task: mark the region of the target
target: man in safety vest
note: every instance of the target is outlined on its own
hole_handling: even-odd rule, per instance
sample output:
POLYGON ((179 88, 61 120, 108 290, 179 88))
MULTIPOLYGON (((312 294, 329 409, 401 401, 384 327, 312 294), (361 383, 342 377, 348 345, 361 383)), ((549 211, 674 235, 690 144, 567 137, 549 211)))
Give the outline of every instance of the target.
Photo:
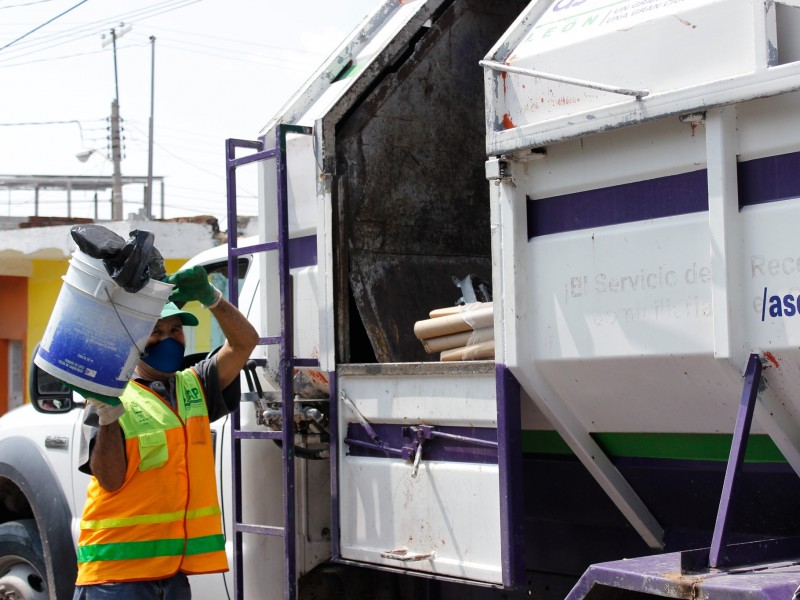
POLYGON ((199 300, 214 316, 227 340, 217 353, 188 369, 181 370, 185 344, 183 327, 198 325, 197 317, 169 302, 163 309, 127 387, 116 406, 88 397, 81 470, 92 474, 80 527, 77 585, 73 600, 91 600, 102 598, 185 600, 191 597, 187 575, 220 572, 228 570, 216 487, 210 422, 239 407, 239 375, 260 337, 250 323, 208 280, 207 272, 200 266, 178 272, 164 280, 176 286, 170 298, 176 301, 199 300))

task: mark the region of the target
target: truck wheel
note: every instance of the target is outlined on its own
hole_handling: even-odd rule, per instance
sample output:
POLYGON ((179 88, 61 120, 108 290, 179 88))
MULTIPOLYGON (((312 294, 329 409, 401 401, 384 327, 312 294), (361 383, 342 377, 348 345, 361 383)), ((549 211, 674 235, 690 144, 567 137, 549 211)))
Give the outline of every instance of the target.
POLYGON ((0 599, 9 600, 45 600, 49 599, 45 566, 41 544, 35 520, 29 519, 9 522, 0 525, 0 599))

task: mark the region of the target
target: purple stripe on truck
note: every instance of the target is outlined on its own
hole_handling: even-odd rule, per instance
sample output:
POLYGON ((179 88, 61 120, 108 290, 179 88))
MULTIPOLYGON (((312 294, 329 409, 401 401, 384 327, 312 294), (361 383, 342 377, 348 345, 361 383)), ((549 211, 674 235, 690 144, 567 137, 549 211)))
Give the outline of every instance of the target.
MULTIPOLYGON (((696 171, 598 189, 542 199, 528 199, 527 208, 528 239, 544 235, 708 211, 707 171, 703 169, 696 171)), ((740 162, 738 167, 739 207, 783 200, 800 196, 800 152, 740 162)))
POLYGON ((794 198, 800 196, 800 152, 778 155, 739 163, 738 170, 739 203, 740 207, 744 206, 760 204, 794 198))
POLYGON ((289 247, 288 251, 289 257, 289 268, 291 269, 309 266, 313 266, 317 264, 317 239, 316 234, 302 237, 289 239, 289 247))
POLYGON ((528 199, 528 239, 539 236, 678 215, 708 210, 706 170, 701 170, 682 174, 537 200, 528 199))

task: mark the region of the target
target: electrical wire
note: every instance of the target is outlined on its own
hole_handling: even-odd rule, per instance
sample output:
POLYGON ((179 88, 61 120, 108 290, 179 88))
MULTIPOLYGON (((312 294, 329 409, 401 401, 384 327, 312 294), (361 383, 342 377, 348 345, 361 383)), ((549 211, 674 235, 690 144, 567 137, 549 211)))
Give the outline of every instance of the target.
MULTIPOLYGON (((320 57, 324 54, 295 48, 277 46, 239 40, 232 40, 217 36, 203 36, 199 34, 184 33, 190 35, 242 44, 248 46, 297 54, 308 54, 309 61, 289 56, 278 60, 268 55, 254 54, 250 51, 244 52, 218 46, 178 39, 170 39, 167 43, 161 42, 160 46, 186 52, 204 54, 227 60, 279 68, 306 68, 313 69, 318 63, 312 59, 320 57)), ((99 34, 100 30, 96 29, 96 23, 70 34, 69 32, 60 34, 63 38, 56 38, 57 42, 45 48, 31 49, 25 53, 28 46, 23 46, 16 54, 5 59, 0 58, 0 63, 10 60, 18 59, 93 35, 99 34), (93 30, 87 29, 94 26, 93 30)), ((54 60, 60 60, 106 52, 106 48, 99 50, 6 64, 0 64, 0 68, 10 68, 54 60)), ((149 38, 142 37, 141 44, 117 45, 118 52, 131 48, 149 44, 149 38)), ((48 38, 41 38, 37 44, 45 43, 48 38)), ((176 10, 186 5, 182 4, 168 10, 176 10)), ((201 0, 191 0, 191 4, 201 0)))
POLYGON ((84 143, 84 134, 82 125, 79 120, 66 120, 64 121, 56 121, 34 122, 1 123, 0 122, 0 127, 30 126, 50 125, 71 124, 77 124, 82 144, 84 143))
POLYGON ((5 6, 0 6, 0 10, 7 9, 25 7, 44 3, 54 1, 52 0, 36 0, 22 4, 20 4, 5 6))
POLYGON ((221 175, 220 173, 208 170, 197 165, 191 162, 186 160, 180 156, 174 153, 158 143, 154 142, 155 146, 175 159, 187 165, 207 174, 215 177, 221 179, 225 179, 224 175, 221 175))
POLYGON ((77 120, 67 120, 63 121, 53 121, 31 122, 22 122, 4 123, 0 123, 0 126, 4 127, 19 126, 49 125, 60 124, 67 124, 74 123, 81 127, 81 122, 77 120))
MULTIPOLYGON (((173 158, 197 170, 212 176, 220 180, 226 180, 226 177, 218 171, 212 171, 202 167, 176 154, 162 145, 153 141, 155 146, 173 158)), ((245 201, 257 199, 257 194, 239 184, 237 191, 237 198, 245 201)), ((171 186, 170 190, 181 189, 189 191, 195 191, 203 193, 210 193, 215 194, 216 192, 205 190, 195 190, 191 188, 176 186, 171 186)), ((144 135, 144 131, 134 122, 129 122, 129 130, 135 130, 144 135)), ((195 203, 197 202, 197 196, 185 197, 195 203)), ((173 197, 183 197, 178 196, 173 193, 173 197)), ((131 144, 132 147, 136 145, 135 142, 131 144)), ((138 147, 143 149, 143 145, 138 147)))
POLYGON ((245 40, 228 38, 223 37, 177 30, 154 26, 150 25, 149 28, 158 31, 163 31, 171 33, 177 33, 183 35, 199 37, 206 39, 213 39, 229 43, 253 46, 266 49, 277 50, 290 50, 299 53, 308 54, 317 58, 325 58, 325 53, 295 48, 290 48, 265 44, 258 42, 253 42, 245 40))
POLYGON ((45 26, 49 24, 73 10, 89 0, 81 0, 77 4, 57 15, 51 19, 43 23, 9 43, 1 47, 0 48, 0 52, 20 41, 45 26))
MULTIPOLYGON (((294 68, 306 68, 310 71, 319 64, 316 62, 305 62, 290 58, 282 59, 278 59, 267 56, 248 55, 256 58, 246 58, 241 54, 231 50, 234 55, 228 55, 210 51, 199 44, 181 42, 177 44, 168 42, 164 43, 162 41, 159 46, 179 51, 215 57, 227 60, 234 60, 240 62, 260 65, 279 69, 294 68), (182 47, 181 44, 185 44, 188 48, 182 47), (197 46, 200 48, 193 48, 190 46, 197 46)), ((212 50, 226 50, 224 49, 211 47, 212 50)))
MULTIPOLYGON (((100 50, 90 51, 56 57, 37 59, 19 63, 4 64, 0 64, 0 69, 5 68, 10 68, 29 65, 44 62, 62 60, 95 54, 108 52, 104 49, 100 50)), ((1 59, 0 63, 2 63, 1 59)))
MULTIPOLYGON (((16 49, 18 53, 15 58, 46 50, 84 38, 97 35, 114 25, 120 22, 131 24, 192 5, 203 0, 167 0, 147 7, 143 7, 123 14, 113 18, 99 20, 42 36, 21 45, 16 49), (46 44, 50 44, 43 48, 33 49, 46 44), (24 55, 19 53, 28 50, 24 55)), ((89 0, 82 0, 82 3, 89 0)))

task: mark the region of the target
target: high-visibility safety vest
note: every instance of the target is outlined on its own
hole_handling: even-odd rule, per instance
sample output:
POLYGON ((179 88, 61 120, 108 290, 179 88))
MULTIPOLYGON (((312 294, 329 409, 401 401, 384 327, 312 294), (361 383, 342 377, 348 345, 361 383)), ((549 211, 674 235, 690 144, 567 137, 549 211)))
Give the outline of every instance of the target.
POLYGON ((176 373, 177 411, 153 391, 137 382, 130 382, 120 399, 127 410, 119 420, 125 439, 127 469, 123 485, 114 492, 105 491, 93 476, 89 485, 79 536, 77 585, 160 579, 171 576, 179 571, 189 574, 221 572, 228 569, 215 480, 214 459, 208 413, 203 389, 195 372, 190 369, 176 373))

